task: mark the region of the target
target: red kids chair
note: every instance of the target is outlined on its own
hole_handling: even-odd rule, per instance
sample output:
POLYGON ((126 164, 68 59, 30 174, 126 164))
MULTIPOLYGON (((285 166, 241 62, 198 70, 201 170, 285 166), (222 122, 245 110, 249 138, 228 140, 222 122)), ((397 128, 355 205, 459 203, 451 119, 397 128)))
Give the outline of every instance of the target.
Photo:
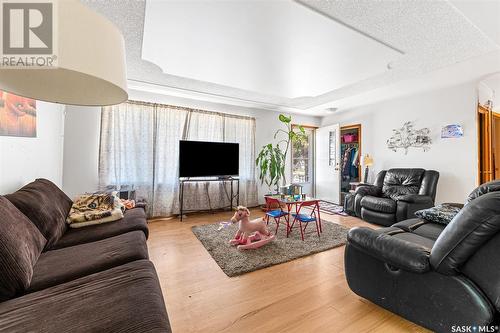
POLYGON ((277 234, 281 218, 283 217, 286 223, 286 235, 288 238, 289 230, 289 213, 283 210, 279 201, 275 198, 269 197, 265 197, 267 211, 264 219, 268 225, 270 218, 273 218, 276 224, 275 236, 277 234))
POLYGON ((322 230, 319 207, 319 200, 312 200, 310 201, 302 202, 297 209, 296 213, 291 213, 294 218, 292 223, 290 227, 290 233, 296 221, 298 221, 299 226, 301 233, 301 238, 304 242, 304 235, 307 227, 310 223, 315 222, 317 234, 319 238, 322 230), (302 207, 308 207, 312 209, 310 214, 305 213, 301 213, 302 207))

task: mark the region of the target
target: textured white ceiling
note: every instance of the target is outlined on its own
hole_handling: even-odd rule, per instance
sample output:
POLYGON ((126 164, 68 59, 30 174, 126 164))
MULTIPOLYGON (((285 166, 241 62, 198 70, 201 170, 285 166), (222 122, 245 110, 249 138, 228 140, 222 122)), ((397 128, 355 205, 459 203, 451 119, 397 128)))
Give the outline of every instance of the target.
POLYGON ((143 37, 142 58, 160 66, 165 73, 265 94, 290 98, 319 95, 388 71, 387 64, 398 59, 402 53, 353 30, 302 5, 292 1, 148 1, 146 5, 145 23, 143 37))
MULTIPOLYGON (((161 67, 143 59, 142 49, 145 11, 145 2, 132 0, 111 1, 99 0, 85 0, 88 5, 111 19, 123 32, 127 50, 128 77, 133 88, 154 89, 172 95, 241 105, 262 107, 271 110, 297 112, 306 114, 321 115, 324 108, 331 106, 350 107, 363 100, 363 96, 378 91, 384 91, 398 83, 411 89, 416 84, 408 84, 408 80, 419 80, 424 75, 456 66, 465 74, 451 72, 454 81, 471 79, 500 67, 500 60, 495 56, 500 48, 495 42, 495 24, 482 24, 483 32, 474 20, 465 15, 478 17, 477 11, 492 11, 487 1, 475 1, 474 14, 459 10, 460 4, 453 4, 447 1, 408 0, 390 1, 360 0, 352 1, 342 0, 338 1, 300 0, 299 3, 330 19, 340 23, 385 44, 401 51, 405 54, 392 62, 392 70, 337 87, 332 87, 330 91, 316 96, 293 98, 262 92, 257 92, 215 83, 164 73, 161 67), (475 60, 486 56, 491 63, 477 62, 478 71, 468 67, 464 68, 464 64, 475 64, 475 60)), ((427 86, 446 83, 451 79, 445 76, 434 77, 434 80, 442 80, 442 82, 427 82, 427 86)), ((496 16, 489 13, 483 17, 488 21, 496 16)), ((164 40, 158 40, 158 43, 169 43, 164 40)), ((365 54, 365 62, 371 54, 365 54)))
POLYGON ((450 0, 451 4, 457 8, 461 12, 475 25, 497 44, 500 45, 500 0, 450 0))

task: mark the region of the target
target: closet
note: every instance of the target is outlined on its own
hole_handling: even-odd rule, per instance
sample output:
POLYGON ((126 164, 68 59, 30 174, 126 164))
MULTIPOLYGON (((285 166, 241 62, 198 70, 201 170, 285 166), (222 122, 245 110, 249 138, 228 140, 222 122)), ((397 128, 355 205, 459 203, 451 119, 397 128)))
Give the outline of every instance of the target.
POLYGON ((357 125, 344 126, 340 128, 341 148, 340 181, 341 189, 340 202, 343 203, 345 197, 349 192, 354 190, 360 181, 362 172, 361 165, 361 124, 355 124, 357 125))

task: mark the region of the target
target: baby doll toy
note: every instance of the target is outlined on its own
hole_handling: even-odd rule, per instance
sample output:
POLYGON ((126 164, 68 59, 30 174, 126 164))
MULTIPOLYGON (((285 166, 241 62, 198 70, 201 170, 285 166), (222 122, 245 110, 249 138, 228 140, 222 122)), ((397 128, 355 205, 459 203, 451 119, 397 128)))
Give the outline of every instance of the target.
POLYGON ((239 228, 233 239, 229 241, 231 245, 238 245, 237 250, 256 249, 274 240, 275 235, 272 235, 268 229, 266 224, 262 218, 251 220, 249 219, 250 211, 245 206, 238 206, 237 210, 231 220, 234 223, 239 222, 239 228))

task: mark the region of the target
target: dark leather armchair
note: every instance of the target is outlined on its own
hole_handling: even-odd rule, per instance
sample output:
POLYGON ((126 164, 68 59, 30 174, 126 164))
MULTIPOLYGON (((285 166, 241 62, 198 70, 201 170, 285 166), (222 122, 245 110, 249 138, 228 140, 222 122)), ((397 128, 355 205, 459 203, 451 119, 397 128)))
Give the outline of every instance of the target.
POLYGON ((483 185, 472 192, 463 208, 447 226, 415 218, 397 223, 390 227, 373 230, 369 228, 354 228, 349 231, 345 254, 345 273, 348 284, 355 293, 387 309, 429 329, 439 332, 458 332, 457 327, 470 326, 472 331, 482 332, 476 327, 484 327, 498 324, 500 305, 500 234, 500 181, 494 181, 483 185))
POLYGON ((415 169, 392 169, 385 171, 381 171, 377 176, 374 185, 363 185, 358 187, 355 193, 354 205, 355 215, 366 221, 386 226, 389 226, 396 222, 404 220, 413 217, 414 213, 418 210, 432 207, 434 204, 439 176, 439 172, 433 170, 415 169))

